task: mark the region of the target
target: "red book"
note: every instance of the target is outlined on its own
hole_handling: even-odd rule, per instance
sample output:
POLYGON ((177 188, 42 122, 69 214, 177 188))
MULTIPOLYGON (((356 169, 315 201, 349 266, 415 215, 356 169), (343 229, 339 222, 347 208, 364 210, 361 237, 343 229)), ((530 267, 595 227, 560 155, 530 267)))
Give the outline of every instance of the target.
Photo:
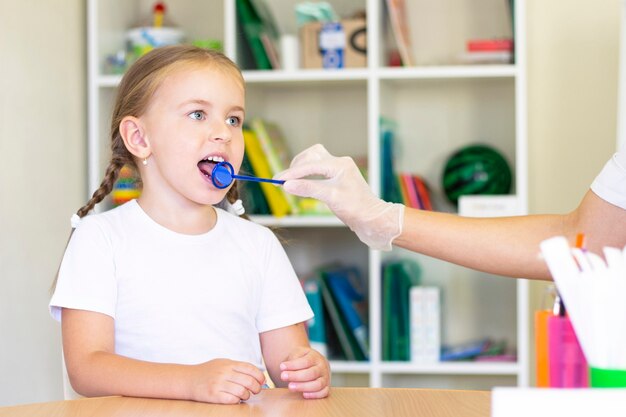
POLYGON ((411 174, 403 173, 400 176, 406 188, 409 201, 409 206, 415 208, 421 209, 422 207, 421 203, 417 194, 417 190, 412 180, 411 174))
POLYGON ((413 179, 417 192, 422 203, 422 209, 427 210, 433 210, 429 195, 428 189, 420 176, 414 176, 413 179))
POLYGON ((514 43, 512 39, 477 39, 475 40, 469 40, 467 43, 467 51, 472 52, 502 51, 507 51, 512 52, 513 50, 514 43))

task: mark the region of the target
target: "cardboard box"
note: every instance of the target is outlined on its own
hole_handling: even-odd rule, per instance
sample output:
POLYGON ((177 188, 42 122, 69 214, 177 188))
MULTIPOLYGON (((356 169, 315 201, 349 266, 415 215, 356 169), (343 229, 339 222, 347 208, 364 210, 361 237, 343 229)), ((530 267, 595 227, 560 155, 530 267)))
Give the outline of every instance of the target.
MULTIPOLYGON (((343 63, 342 67, 350 68, 363 67, 367 67, 367 36, 365 19, 359 18, 355 19, 343 19, 339 22, 343 31, 343 44, 345 47, 343 50, 343 63)), ((301 60, 301 67, 311 69, 325 67, 322 52, 320 45, 320 37, 323 23, 319 22, 312 22, 302 26, 300 30, 301 60)))

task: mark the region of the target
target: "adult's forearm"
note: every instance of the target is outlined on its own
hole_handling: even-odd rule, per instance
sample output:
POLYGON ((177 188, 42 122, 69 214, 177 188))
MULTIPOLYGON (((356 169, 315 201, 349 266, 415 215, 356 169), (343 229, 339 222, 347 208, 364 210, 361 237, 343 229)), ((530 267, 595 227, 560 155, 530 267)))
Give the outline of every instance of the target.
POLYGON ((490 273, 514 277, 541 279, 551 279, 547 267, 540 257, 539 243, 546 238, 557 235, 571 236, 570 215, 544 215, 489 218, 475 218, 463 217, 452 214, 411 209, 407 208, 405 212, 403 233, 394 241, 394 245, 460 265, 490 273))

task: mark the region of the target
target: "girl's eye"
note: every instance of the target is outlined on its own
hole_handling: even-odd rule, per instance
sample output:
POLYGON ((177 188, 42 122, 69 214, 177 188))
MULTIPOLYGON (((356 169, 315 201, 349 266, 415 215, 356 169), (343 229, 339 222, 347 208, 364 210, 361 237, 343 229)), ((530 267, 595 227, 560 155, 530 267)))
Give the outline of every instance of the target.
POLYGON ((235 116, 232 116, 226 119, 227 124, 233 127, 236 127, 240 125, 240 118, 235 116))
POLYGON ((204 113, 201 111, 194 111, 189 114, 189 117, 195 120, 204 120, 204 113))

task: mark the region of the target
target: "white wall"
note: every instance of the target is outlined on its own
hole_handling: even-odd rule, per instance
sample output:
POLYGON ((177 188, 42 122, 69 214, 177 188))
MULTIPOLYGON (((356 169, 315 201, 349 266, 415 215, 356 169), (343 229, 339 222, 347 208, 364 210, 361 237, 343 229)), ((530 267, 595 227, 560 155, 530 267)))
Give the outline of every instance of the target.
MULTIPOLYGON (((0 405, 61 399, 61 388, 59 327, 49 318, 47 310, 48 289, 59 262, 69 231, 69 215, 84 203, 86 169, 85 146, 86 118, 85 81, 85 2, 81 0, 0 0, 0 226, 0 405)), ((529 195, 531 212, 561 212, 573 209, 615 147, 619 11, 619 0, 528 0, 529 161, 530 165, 529 195)), ((534 283, 535 292, 540 293, 542 286, 534 283)))
POLYGON ((85 148, 86 116, 84 0, 0 0, 0 405, 62 399, 60 364, 60 329, 47 312, 48 292, 70 230, 69 217, 81 204, 85 194, 85 148))
POLYGON ((595 176, 616 148, 616 129, 619 25, 621 9, 619 0, 528 0, 528 53, 529 145, 531 208, 534 212, 563 212, 574 208, 595 176))
MULTIPOLYGON (((528 42, 529 162, 529 204, 531 213, 563 213, 574 209, 603 165, 616 149, 618 55, 621 11, 620 0, 527 0, 528 42)), ((541 295, 547 285, 535 282, 531 286, 531 312, 540 307, 541 295)))

